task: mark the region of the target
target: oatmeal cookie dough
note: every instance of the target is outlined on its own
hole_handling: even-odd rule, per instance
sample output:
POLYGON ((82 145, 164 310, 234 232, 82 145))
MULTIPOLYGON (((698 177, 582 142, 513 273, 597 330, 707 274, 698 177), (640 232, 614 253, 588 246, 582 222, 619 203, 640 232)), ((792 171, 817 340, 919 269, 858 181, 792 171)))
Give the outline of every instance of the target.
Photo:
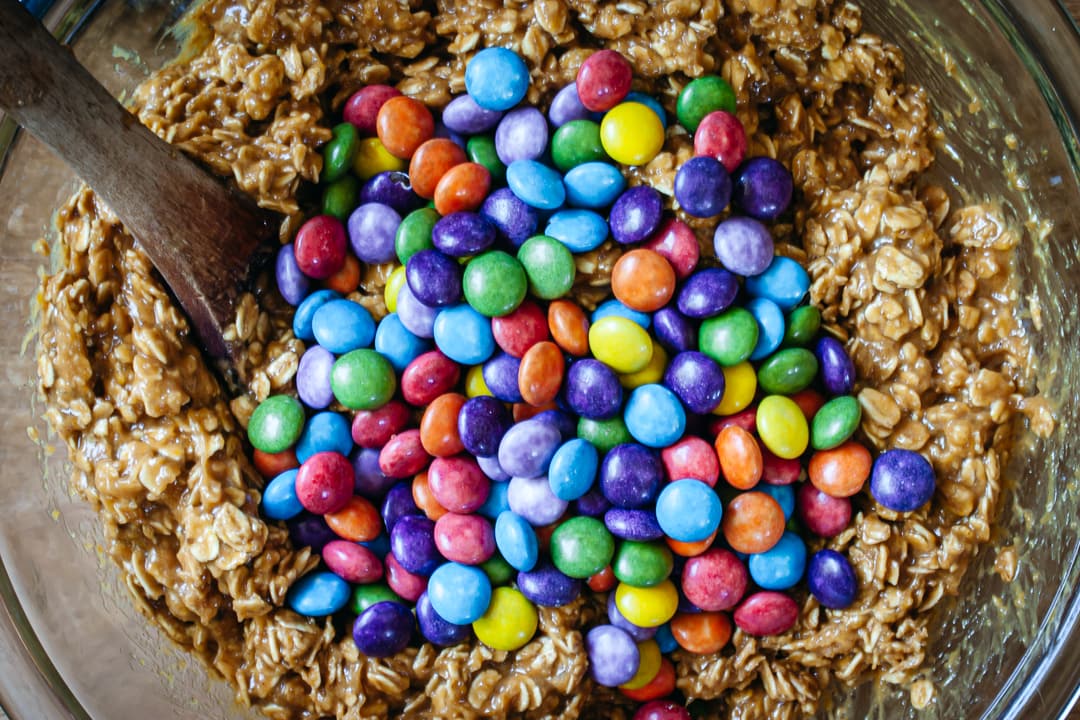
MULTIPOLYGON (((862 379, 863 433, 875 446, 916 449, 932 459, 940 487, 928 510, 900 516, 860 497, 853 526, 828 545, 849 554, 860 580, 860 597, 848 611, 826 611, 808 596, 793 632, 760 640, 738 633, 720 656, 676 655, 679 688, 717 717, 788 718, 813 713, 826 693, 876 677, 910 685, 923 665, 935 604, 956 590, 973 553, 989 539, 1015 415, 1023 411, 1049 428, 1045 406, 1025 396, 1027 347, 1011 276, 1012 250, 1021 239, 992 205, 952 208, 946 191, 922 183, 937 132, 925 91, 904 81, 904 60, 896 47, 863 31, 855 5, 827 0, 671 0, 657 3, 538 0, 410 3, 385 0, 208 0, 197 10, 199 44, 186 59, 155 74, 134 95, 140 121, 288 218, 281 233, 287 239, 301 217, 300 184, 319 178, 319 146, 330 138, 330 113, 364 83, 388 82, 432 105, 463 91, 463 65, 474 49, 507 44, 533 68, 529 102, 548 100, 594 47, 613 47, 635 63, 638 89, 660 96, 669 107, 687 78, 715 72, 732 82, 753 155, 772 155, 792 167, 798 193, 792 223, 775 227, 782 252, 806 263, 829 330, 846 341, 862 379)), ((385 661, 361 658, 347 633, 281 608, 289 585, 319 562, 307 548, 293 548, 285 528, 258 515, 261 480, 246 458, 242 429, 256 404, 273 392, 289 391, 303 346, 290 332, 289 308, 265 285, 244 299, 232 332, 247 345, 247 395, 228 399, 200 356, 186 323, 147 261, 110 211, 85 189, 59 213, 59 266, 44 283, 38 370, 51 424, 68 443, 75 489, 100 512, 108 546, 138 607, 177 643, 197 654, 270 718, 455 717, 622 717, 626 701, 587 679, 581 631, 602 609, 584 600, 562 609, 541 609, 538 637, 514 654, 474 644, 439 650, 427 644, 385 661)), ((632 178, 670 195, 676 166, 691 155, 690 137, 671 132, 664 152, 632 178)), ((618 249, 604 247, 578 260, 580 300, 602 299, 618 249)), ((355 298, 380 316, 387 267, 369 267, 355 298)), ((918 703, 933 694, 922 679, 912 689, 918 703)))

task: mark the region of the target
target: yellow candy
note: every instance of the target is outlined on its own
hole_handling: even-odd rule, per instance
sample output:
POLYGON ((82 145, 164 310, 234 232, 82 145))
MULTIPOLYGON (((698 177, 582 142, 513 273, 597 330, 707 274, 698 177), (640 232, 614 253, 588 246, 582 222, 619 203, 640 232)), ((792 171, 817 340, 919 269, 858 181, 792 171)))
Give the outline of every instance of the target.
POLYGON ((654 587, 634 587, 621 582, 616 589, 616 605, 621 614, 630 622, 640 627, 656 627, 670 620, 677 613, 679 600, 678 592, 670 579, 666 579, 654 587))
POLYGON ((632 690, 639 689, 649 684, 659 672, 661 665, 661 652, 656 641, 650 639, 637 644, 640 656, 639 667, 632 679, 619 687, 625 690, 632 690))
POLYGON ((504 586, 493 589, 490 603, 486 612, 472 625, 477 638, 486 645, 495 650, 514 651, 522 647, 532 639, 538 626, 538 614, 535 606, 518 590, 504 586))
POLYGON ((392 313, 396 312, 398 295, 406 280, 405 273, 405 266, 402 265, 395 268, 390 274, 387 279, 384 290, 384 301, 387 308, 388 312, 392 313))
POLYGON ((653 159, 660 151, 664 142, 664 128, 659 118, 653 110, 644 104, 632 102, 624 102, 609 110, 602 118, 600 132, 602 146, 609 156, 617 162, 628 165, 644 165, 653 159))
POLYGON ((758 433, 762 441, 771 452, 781 458, 790 459, 799 457, 807 448, 809 441, 809 430, 804 414, 796 403, 786 396, 770 395, 761 400, 756 413, 756 422, 758 433))
POLYGON ((647 366, 638 372, 619 376, 620 383, 627 389, 633 389, 646 384, 661 383, 668 361, 668 355, 661 345, 653 343, 653 355, 647 366))
POLYGON ((744 361, 736 365, 728 367, 721 367, 725 380, 725 389, 721 401, 713 413, 717 415, 728 415, 736 413, 750 405, 753 400, 757 385, 757 374, 749 362, 744 361))
POLYGON ((353 172, 362 180, 366 180, 380 173, 390 171, 404 171, 408 168, 406 161, 391 155, 378 138, 364 138, 359 141, 357 153, 353 161, 353 172))
POLYGON ((481 396, 491 396, 492 394, 485 381, 482 374, 482 365, 477 365, 469 368, 466 374, 465 383, 466 396, 470 398, 481 396))
POLYGON ((597 321, 590 327, 588 336, 590 349, 595 358, 606 364, 619 374, 630 374, 643 370, 649 363, 653 354, 653 343, 646 330, 629 319, 619 316, 608 316, 597 321))

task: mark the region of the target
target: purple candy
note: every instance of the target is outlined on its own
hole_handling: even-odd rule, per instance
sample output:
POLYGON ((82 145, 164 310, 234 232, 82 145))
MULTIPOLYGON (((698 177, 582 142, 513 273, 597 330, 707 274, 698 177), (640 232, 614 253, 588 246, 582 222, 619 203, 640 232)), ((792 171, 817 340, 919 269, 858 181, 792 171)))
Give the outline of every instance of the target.
POLYGON ((545 474, 552 457, 562 442, 562 438, 558 428, 551 424, 531 419, 516 424, 509 428, 503 436, 498 448, 498 458, 500 466, 514 477, 537 478, 545 474))
POLYGON ((413 499, 411 481, 400 481, 391 487, 384 498, 381 508, 381 515, 386 532, 390 533, 402 517, 422 514, 413 499))
POLYGON ((534 107, 525 106, 508 112, 500 121, 496 130, 494 140, 498 158, 507 166, 517 160, 536 160, 542 157, 547 148, 548 138, 548 124, 542 113, 534 107))
POLYGON ((598 684, 609 687, 616 687, 625 683, 632 679, 638 670, 640 662, 640 653, 632 637, 624 630, 612 625, 600 625, 589 631, 585 640, 591 675, 598 684))
POLYGON ((627 244, 642 242, 655 232, 662 219, 663 206, 660 194, 650 186, 642 185, 628 189, 622 193, 612 206, 609 216, 609 224, 612 236, 618 243, 627 244))
POLYGON ((570 367, 567 373, 565 389, 567 403, 572 411, 583 417, 591 419, 607 419, 616 416, 621 408, 623 397, 622 387, 617 376, 613 370, 601 361, 589 358, 576 361, 570 367))
POLYGON ((332 541, 340 539, 337 535, 328 525, 322 516, 305 511, 287 521, 287 526, 294 545, 298 547, 309 546, 315 553, 320 553, 326 544, 332 541))
POLYGON ((432 230, 432 241, 435 248, 450 257, 457 258, 472 256, 490 247, 496 240, 496 228, 480 214, 466 211, 460 211, 449 214, 437 221, 432 230))
POLYGON ((842 609, 850 606, 856 598, 858 587, 857 577, 848 559, 839 552, 829 549, 817 551, 809 560, 806 571, 807 583, 810 591, 822 606, 835 609, 842 609))
POLYGON ((446 127, 454 132, 469 135, 484 133, 497 126, 503 115, 501 111, 488 110, 480 107, 470 95, 465 94, 452 99, 444 109, 442 115, 442 120, 446 127))
POLYGON ((930 462, 921 454, 910 450, 900 449, 890 449, 880 454, 874 461, 870 481, 871 494, 878 503, 894 511, 903 512, 913 511, 926 504, 933 496, 936 486, 936 475, 930 462))
POLYGON ((604 513, 604 524, 612 534, 621 539, 642 542, 647 542, 661 539, 664 534, 653 511, 644 509, 635 510, 620 508, 611 508, 604 513))
POLYGON ((441 307, 456 304, 460 301, 462 294, 462 272, 460 263, 435 249, 423 249, 411 256, 406 264, 406 281, 417 300, 430 307, 441 307))
POLYGON ((490 479, 497 482, 504 482, 511 479, 511 475, 501 468, 498 461, 497 455, 488 457, 478 456, 476 459, 483 473, 490 479))
POLYGON ((504 402, 514 403, 523 402, 519 387, 518 378, 520 360, 506 353, 500 353, 488 360, 482 367, 482 375, 486 385, 494 397, 504 402))
POLYGON ((397 315, 404 328, 417 337, 431 339, 434 335, 434 325, 439 309, 423 304, 414 294, 406 282, 400 289, 397 300, 397 315))
POLYGON ((769 230, 759 221, 746 217, 731 217, 719 224, 714 233, 714 248, 717 258, 728 270, 739 275, 748 276, 758 275, 766 270, 773 260, 774 242, 769 230))
POLYGON ((592 517, 599 517, 603 515, 611 508, 611 504, 599 488, 595 487, 584 495, 574 501, 574 511, 576 515, 592 517))
POLYGON ((353 626, 353 639, 360 652, 369 657, 380 658, 393 656, 405 649, 411 639, 414 627, 414 619, 411 610, 404 604, 391 601, 383 601, 372 605, 357 618, 353 626))
POLYGON ((433 137, 450 140, 464 150, 467 146, 467 142, 464 136, 454 131, 447 127, 442 119, 436 119, 435 122, 433 137))
POLYGON ((435 522, 422 515, 403 515, 394 525, 390 532, 391 551, 395 558, 404 569, 417 575, 428 576, 445 560, 439 552, 434 539, 435 522))
POLYGON ((480 214, 495 226, 498 235, 515 247, 519 247, 529 238, 536 234, 539 224, 539 212, 520 199, 508 188, 500 188, 491 193, 486 199, 480 209, 480 214))
POLYGON ((616 507, 631 509, 643 507, 656 499, 663 476, 663 468, 659 457, 645 446, 635 443, 626 443, 615 447, 605 456, 600 469, 600 487, 607 499, 616 507))
POLYGON ((818 360, 820 368, 820 376, 825 389, 832 395, 846 395, 852 393, 854 385, 855 373, 853 364, 842 343, 834 337, 826 335, 818 340, 815 349, 815 354, 818 360))
POLYGON ((577 421, 570 415, 559 410, 548 410, 535 415, 531 419, 541 422, 552 424, 559 430, 561 438, 564 442, 577 437, 577 421))
POLYGON ((405 215, 414 210, 424 206, 425 201, 412 190, 410 178, 406 172, 389 171, 378 174, 369 179, 362 187, 359 200, 360 204, 373 203, 379 203, 389 206, 401 215, 405 215))
POLYGON ((421 594, 416 603, 416 615, 420 630, 425 639, 435 645, 445 647, 459 644, 470 638, 472 634, 471 625, 458 625, 441 618, 432 606, 426 591, 421 594))
POLYGON ((550 560, 545 559, 540 561, 533 570, 526 572, 519 572, 516 581, 520 592, 528 599, 537 605, 548 607, 558 607, 566 605, 575 600, 580 595, 582 587, 581 581, 569 577, 554 567, 550 560))
POLYGON ((335 358, 332 353, 319 345, 311 345, 301 357, 296 374, 296 387, 299 398, 307 406, 314 409, 322 409, 327 407, 333 402, 334 398, 330 382, 331 371, 335 358))
POLYGON ((457 425, 460 438, 466 450, 477 457, 488 457, 497 455, 500 441, 512 424, 512 419, 503 404, 493 396, 479 396, 467 400, 463 405, 458 415, 457 425))
POLYGON ((360 205, 348 218, 348 232, 352 249, 360 261, 371 264, 388 263, 396 258, 395 245, 395 237, 401 218, 398 212, 388 205, 382 203, 373 202, 360 205))
POLYGON ((288 243, 280 248, 277 255, 275 266, 276 283, 280 294, 291 306, 297 306, 307 294, 310 287, 310 279, 300 270, 295 258, 293 243, 288 243))
POLYGON ((726 270, 718 268, 707 268, 694 273, 686 280, 678 294, 677 303, 678 310, 688 318, 699 319, 709 318, 719 314, 734 302, 739 290, 739 284, 736 276, 726 270))
POLYGON ((379 449, 373 448, 356 448, 351 455, 352 464, 354 472, 355 492, 356 494, 369 499, 381 498, 396 482, 393 478, 386 476, 379 467, 379 449))
POLYGON ((633 640, 638 643, 646 641, 654 637, 657 631, 657 627, 641 627, 634 624, 627 620, 618 609, 615 600, 616 593, 612 592, 608 595, 607 606, 607 613, 610 624, 628 633, 633 640))
POLYGON ((576 83, 570 83, 557 92, 550 104, 548 115, 552 125, 557 128, 571 121, 591 118, 591 112, 581 103, 578 93, 576 83))
POLYGON ((748 159, 737 169, 734 181, 733 200, 745 214, 763 221, 774 221, 787 210, 793 196, 793 179, 791 174, 783 164, 772 158, 762 156, 748 159))
POLYGON ((670 352, 676 353, 696 349, 698 340, 698 329, 696 325, 672 306, 667 306, 653 313, 653 327, 656 338, 663 347, 670 352))
POLYGON ((697 351, 687 351, 676 355, 670 362, 664 375, 663 384, 675 393, 690 412, 701 414, 709 413, 719 405, 725 389, 725 379, 721 368, 714 360, 697 351))
POLYGON ((510 509, 535 527, 547 526, 559 519, 567 509, 569 503, 559 499, 553 494, 546 476, 530 478, 514 476, 509 482, 507 498, 510 509))
POLYGON ((691 613, 695 614, 703 612, 700 608, 691 602, 685 595, 680 588, 679 592, 678 613, 691 613))
POLYGON ((705 218, 715 217, 721 213, 729 203, 732 189, 731 179, 723 165, 713 157, 697 156, 684 163, 677 171, 674 184, 674 194, 679 204, 686 213, 694 217, 705 218))

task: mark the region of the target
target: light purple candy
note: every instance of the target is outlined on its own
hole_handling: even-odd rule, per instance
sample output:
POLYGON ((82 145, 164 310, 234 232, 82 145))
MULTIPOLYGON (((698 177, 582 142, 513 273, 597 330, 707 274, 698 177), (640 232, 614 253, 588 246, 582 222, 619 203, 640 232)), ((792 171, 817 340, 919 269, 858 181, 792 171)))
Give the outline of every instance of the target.
POLYGON ((693 273, 685 282, 679 292, 677 299, 678 311, 689 318, 700 319, 712 317, 719 314, 734 302, 739 290, 738 280, 732 272, 719 268, 706 268, 693 273))
POLYGON ((670 352, 675 353, 697 349, 698 331, 697 326, 673 307, 669 305, 655 312, 653 316, 653 328, 656 338, 664 348, 670 352))
POLYGON ((611 508, 604 513, 604 524, 612 534, 620 539, 644 542, 658 540, 663 537, 664 533, 657 520, 655 513, 651 510, 637 509, 611 508))
POLYGON ((398 317, 404 327, 410 332, 418 337, 430 339, 434 337, 434 325, 439 309, 424 305, 413 293, 407 284, 403 284, 399 292, 397 300, 397 311, 398 317))
POLYGON ((302 402, 310 408, 319 409, 328 407, 334 399, 330 381, 331 372, 335 357, 331 352, 318 345, 313 345, 307 349, 300 359, 296 375, 296 382, 297 392, 302 402))
POLYGON ((280 248, 277 255, 275 267, 276 282, 279 291, 283 298, 292 306, 297 306, 307 294, 310 287, 310 280, 299 268, 294 255, 294 247, 292 243, 288 243, 280 248))
POLYGON ((395 236, 402 217, 391 206, 380 203, 366 203, 355 209, 348 219, 348 230, 351 246, 358 259, 365 263, 378 264, 389 262, 395 259, 395 236))
POLYGON ((486 132, 497 126, 503 116, 502 112, 481 108, 470 95, 464 94, 453 99, 444 109, 442 115, 442 121, 448 129, 454 132, 468 135, 472 135, 486 132))
POLYGON ((482 365, 482 375, 486 385, 494 397, 504 402, 516 403, 523 401, 519 388, 518 377, 520 365, 520 360, 504 352, 496 355, 482 365))
POLYGON ((412 190, 410 178, 407 173, 398 171, 386 171, 375 175, 362 186, 359 200, 360 204, 373 203, 380 203, 390 207, 403 216, 424 205, 425 201, 412 190))
POLYGON ((757 275, 765 271, 773 260, 774 242, 768 228, 758 221, 748 217, 731 217, 718 225, 714 233, 714 249, 718 260, 731 272, 745 276, 757 275))
POLYGON ((498 455, 499 463, 504 470, 515 476, 534 478, 545 474, 552 458, 562 441, 559 429, 553 424, 531 419, 513 425, 503 436, 499 444, 498 455))
POLYGON ((549 109, 549 117, 551 124, 557 128, 573 120, 587 119, 591 117, 590 111, 581 103, 575 83, 571 83, 561 89, 552 100, 549 109))
POLYGON ((590 672, 593 678, 598 684, 609 687, 616 687, 625 683, 632 679, 638 670, 640 662, 640 653, 632 637, 624 630, 613 625, 600 625, 590 630, 586 637, 586 649, 589 660, 590 672))
POLYGON ((509 481, 507 500, 511 510, 536 527, 548 525, 559 519, 567 509, 568 503, 557 498, 552 492, 546 476, 529 478, 515 476, 509 481))
POLYGON ((643 642, 653 638, 657 631, 658 627, 641 627, 634 624, 627 620, 618 609, 615 600, 616 593, 612 592, 608 595, 607 607, 607 611, 610 624, 626 632, 637 643, 643 642))
POLYGON ((542 113, 534 107, 524 107, 510 111, 502 118, 496 130, 494 141, 499 159, 507 166, 517 160, 535 160, 540 158, 546 150, 548 141, 548 124, 542 113))
POLYGON ((510 480, 512 476, 504 470, 502 468, 498 461, 497 455, 488 457, 482 456, 476 458, 478 464, 482 472, 490 479, 496 482, 504 482, 510 480))
POLYGON ((479 212, 495 226, 498 235, 515 247, 519 247, 529 238, 536 234, 539 224, 539 212, 520 199, 508 188, 500 188, 491 193, 484 202, 479 212))
POLYGON ((374 448, 358 448, 353 451, 351 457, 354 473, 355 493, 368 499, 380 498, 395 484, 396 480, 385 475, 379 467, 379 450, 374 448))
POLYGON ((631 188, 622 193, 612 206, 609 216, 609 223, 612 236, 618 243, 627 244, 642 242, 655 232, 662 218, 663 206, 660 194, 654 189, 648 186, 643 185, 631 188))

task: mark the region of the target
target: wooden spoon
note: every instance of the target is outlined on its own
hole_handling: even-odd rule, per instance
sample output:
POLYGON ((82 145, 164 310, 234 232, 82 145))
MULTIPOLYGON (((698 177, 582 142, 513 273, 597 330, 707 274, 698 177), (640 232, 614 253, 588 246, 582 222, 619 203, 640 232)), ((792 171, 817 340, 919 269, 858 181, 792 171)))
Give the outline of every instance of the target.
POLYGON ((194 330, 210 355, 235 366, 240 344, 225 341, 223 330, 235 321, 237 300, 261 245, 266 256, 272 247, 262 243, 276 234, 280 219, 258 208, 249 197, 229 188, 181 152, 149 131, 79 64, 71 50, 63 46, 15 0, 0 0, 0 107, 57 154, 97 193, 120 219, 152 261, 191 320, 194 330))

